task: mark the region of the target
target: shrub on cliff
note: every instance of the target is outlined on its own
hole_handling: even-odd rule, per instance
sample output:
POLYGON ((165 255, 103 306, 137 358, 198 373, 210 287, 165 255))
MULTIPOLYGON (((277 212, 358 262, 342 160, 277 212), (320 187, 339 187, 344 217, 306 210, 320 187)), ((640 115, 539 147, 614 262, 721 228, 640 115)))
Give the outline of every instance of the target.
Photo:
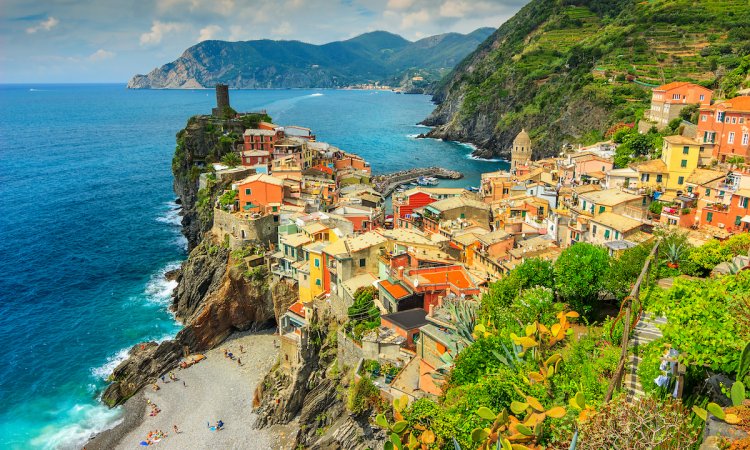
POLYGON ((610 264, 609 257, 605 249, 588 243, 577 243, 563 251, 555 263, 555 287, 559 298, 570 306, 572 310, 577 311, 585 315, 591 313, 598 299, 598 294, 602 290, 610 264))
POLYGON ((352 414, 357 415, 361 414, 378 405, 380 401, 379 390, 378 388, 369 377, 363 376, 349 387, 347 399, 347 408, 352 414))

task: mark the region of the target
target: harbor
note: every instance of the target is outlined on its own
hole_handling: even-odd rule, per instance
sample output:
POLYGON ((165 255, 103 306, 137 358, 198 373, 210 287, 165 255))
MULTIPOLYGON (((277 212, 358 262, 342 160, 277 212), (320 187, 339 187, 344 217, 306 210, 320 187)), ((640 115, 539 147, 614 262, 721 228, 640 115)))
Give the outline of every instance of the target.
POLYGON ((437 185, 440 179, 448 179, 455 180, 463 178, 463 174, 460 172, 439 167, 430 167, 426 168, 417 168, 395 172, 388 174, 378 175, 373 177, 373 187, 385 197, 389 196, 395 191, 400 188, 406 188, 420 186, 432 186, 437 185))

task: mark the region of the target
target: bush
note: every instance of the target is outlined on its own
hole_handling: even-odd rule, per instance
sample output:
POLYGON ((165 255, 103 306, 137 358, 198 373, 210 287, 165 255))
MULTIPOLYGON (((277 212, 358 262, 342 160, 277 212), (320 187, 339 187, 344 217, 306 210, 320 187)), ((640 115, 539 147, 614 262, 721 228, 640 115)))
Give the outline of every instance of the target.
POLYGON ((491 337, 479 339, 463 350, 456 356, 453 369, 450 374, 450 380, 449 384, 452 386, 460 386, 470 384, 476 382, 488 374, 497 373, 503 368, 507 367, 495 356, 493 352, 504 355, 503 345, 511 352, 513 347, 509 339, 498 336, 489 336, 491 337))
POLYGON ((555 388, 556 403, 564 403, 567 399, 575 396, 577 392, 581 391, 592 405, 598 405, 602 401, 619 362, 620 356, 619 344, 611 345, 600 338, 601 334, 590 328, 590 334, 582 336, 576 340, 572 338, 569 346, 562 351, 563 361, 558 367, 558 371, 552 380, 555 388))
POLYGON ((676 279, 672 288, 662 295, 656 297, 650 309, 656 314, 666 316, 667 324, 660 326, 665 340, 680 352, 679 358, 684 364, 710 368, 711 370, 731 374, 736 368, 743 342, 742 337, 748 333, 738 323, 733 306, 737 300, 750 296, 750 271, 744 271, 734 275, 729 275, 719 279, 699 280, 676 279))
POLYGON ((361 377, 358 381, 350 386, 347 399, 347 407, 350 412, 355 415, 361 414, 379 405, 380 401, 379 390, 369 377, 361 377))
POLYGON ((708 275, 715 266, 730 259, 732 255, 730 249, 717 240, 711 240, 703 245, 690 250, 686 259, 691 264, 686 267, 686 273, 690 275, 704 277, 708 275))
POLYGON ((665 344, 663 338, 651 342, 639 349, 640 356, 641 360, 638 366, 638 376, 645 393, 650 394, 656 394, 662 398, 670 389, 658 386, 655 382, 656 378, 664 373, 660 368, 662 361, 661 359, 665 352, 665 344))
POLYGON ((563 251, 555 263, 554 269, 556 290, 560 298, 574 310, 583 315, 590 314, 598 299, 598 295, 603 286, 610 265, 608 253, 604 248, 585 243, 578 243, 563 251))
POLYGON ((658 449, 665 450, 689 448, 697 442, 701 429, 693 425, 690 411, 677 401, 667 400, 663 402, 655 399, 648 398, 629 403, 622 395, 604 406, 589 420, 581 424, 577 449, 583 450, 627 448, 638 449, 658 449))

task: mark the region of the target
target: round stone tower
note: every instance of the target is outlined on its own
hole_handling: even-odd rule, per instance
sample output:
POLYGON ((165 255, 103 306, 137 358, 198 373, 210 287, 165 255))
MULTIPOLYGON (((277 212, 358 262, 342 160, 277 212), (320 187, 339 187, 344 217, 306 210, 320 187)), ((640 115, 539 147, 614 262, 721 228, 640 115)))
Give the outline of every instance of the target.
POLYGON ((526 165, 530 162, 532 153, 531 142, 529 135, 523 128, 520 133, 516 137, 513 142, 513 146, 511 152, 511 171, 515 171, 518 166, 526 165))

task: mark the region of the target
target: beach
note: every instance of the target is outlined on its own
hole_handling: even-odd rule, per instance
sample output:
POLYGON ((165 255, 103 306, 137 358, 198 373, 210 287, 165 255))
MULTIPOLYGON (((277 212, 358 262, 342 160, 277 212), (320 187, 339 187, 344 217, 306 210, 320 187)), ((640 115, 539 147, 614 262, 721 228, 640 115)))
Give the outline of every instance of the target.
POLYGON ((149 385, 126 403, 123 423, 117 427, 100 434, 86 446, 87 450, 113 448, 125 450, 151 448, 163 450, 195 448, 250 449, 265 449, 290 448, 296 432, 294 425, 278 426, 261 430, 254 429, 255 415, 252 411, 253 390, 276 361, 278 350, 275 345, 279 339, 271 331, 253 333, 236 333, 220 346, 206 353, 206 359, 186 369, 173 371, 177 381, 170 381, 169 376, 164 376, 165 382, 158 381, 159 390, 154 392, 149 385), (167 435, 151 446, 141 445, 149 433, 159 429, 167 435), (214 426, 219 419, 224 422, 224 430, 212 431, 207 424, 214 426), (152 409, 147 400, 157 405, 160 412, 154 416, 150 415, 152 409), (234 361, 224 356, 224 348, 234 354, 234 361), (178 427, 179 433, 174 432, 173 425, 178 427), (238 365, 237 358, 241 359, 242 365, 238 365), (245 352, 239 351, 240 344, 245 352))

